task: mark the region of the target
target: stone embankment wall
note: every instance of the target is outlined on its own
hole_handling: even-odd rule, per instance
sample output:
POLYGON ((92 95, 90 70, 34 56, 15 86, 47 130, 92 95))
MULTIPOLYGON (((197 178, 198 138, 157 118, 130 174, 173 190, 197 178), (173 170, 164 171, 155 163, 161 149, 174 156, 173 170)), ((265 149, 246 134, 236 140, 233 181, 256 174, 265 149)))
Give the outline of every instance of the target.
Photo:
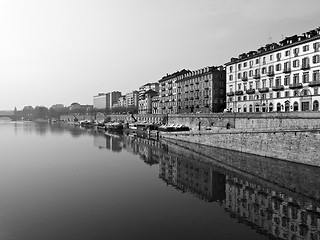
POLYGON ((232 150, 274 158, 295 162, 317 166, 320 166, 320 134, 319 130, 283 130, 279 131, 267 130, 263 131, 259 130, 245 130, 227 129, 229 130, 209 131, 196 131, 176 133, 162 133, 161 136, 164 140, 167 139, 171 141, 188 142, 232 150))

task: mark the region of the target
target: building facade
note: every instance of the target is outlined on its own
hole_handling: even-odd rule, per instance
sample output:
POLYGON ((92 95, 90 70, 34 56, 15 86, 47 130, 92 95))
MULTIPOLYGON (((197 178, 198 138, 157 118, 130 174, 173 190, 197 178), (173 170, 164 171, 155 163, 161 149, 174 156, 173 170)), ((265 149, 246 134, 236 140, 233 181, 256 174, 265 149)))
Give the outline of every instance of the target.
POLYGON ((129 93, 128 92, 125 96, 126 100, 126 105, 127 107, 131 106, 136 107, 138 106, 139 92, 137 91, 133 91, 129 93))
POLYGON ((189 72, 183 75, 179 76, 176 82, 177 106, 176 113, 200 113, 221 112, 225 109, 226 79, 226 74, 225 69, 221 66, 217 67, 211 66, 213 67, 206 67, 195 71, 189 72))
POLYGON ((272 43, 260 48, 256 51, 252 51, 242 54, 237 58, 231 58, 230 62, 226 63, 227 81, 227 110, 234 112, 266 112, 283 111, 287 112, 292 111, 319 111, 319 107, 320 95, 319 91, 320 83, 319 73, 320 67, 320 27, 300 35, 288 37, 278 43, 272 43))
POLYGON ((107 95, 104 93, 99 93, 99 94, 93 97, 93 108, 98 109, 106 109, 107 107, 107 95))
POLYGON ((225 107, 226 79, 226 74, 225 69, 221 66, 217 67, 211 66, 213 67, 207 67, 194 71, 187 70, 183 69, 182 71, 163 77, 159 82, 160 86, 159 101, 159 114, 199 113, 222 112, 225 107))
POLYGON ((159 83, 157 82, 153 82, 155 83, 148 83, 144 85, 139 88, 139 97, 138 99, 139 101, 145 98, 144 93, 148 91, 148 90, 152 90, 156 92, 159 92, 159 83))

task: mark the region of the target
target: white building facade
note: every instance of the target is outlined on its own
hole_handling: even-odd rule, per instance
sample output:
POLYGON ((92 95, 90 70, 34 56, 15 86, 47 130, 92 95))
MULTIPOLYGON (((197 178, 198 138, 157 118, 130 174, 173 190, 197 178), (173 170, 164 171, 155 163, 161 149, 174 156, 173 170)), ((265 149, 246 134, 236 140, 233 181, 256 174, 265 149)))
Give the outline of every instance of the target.
POLYGON ((287 37, 279 43, 272 43, 260 48, 256 51, 242 54, 237 58, 231 58, 230 62, 226 63, 226 92, 227 90, 226 107, 229 111, 236 112, 266 112, 315 111, 319 111, 320 93, 319 89, 320 85, 320 27, 298 36, 287 37))

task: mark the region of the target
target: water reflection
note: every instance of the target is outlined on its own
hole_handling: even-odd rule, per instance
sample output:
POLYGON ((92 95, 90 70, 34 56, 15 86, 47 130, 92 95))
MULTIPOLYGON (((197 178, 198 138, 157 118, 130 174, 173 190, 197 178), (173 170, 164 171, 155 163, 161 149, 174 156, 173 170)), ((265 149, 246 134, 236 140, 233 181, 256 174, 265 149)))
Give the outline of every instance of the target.
MULTIPOLYGON (((320 168, 279 161, 279 160, 261 157, 219 149, 193 145, 185 143, 183 147, 174 144, 170 144, 144 139, 101 132, 94 129, 85 129, 78 126, 41 125, 32 123, 25 124, 13 123, 15 135, 21 132, 29 134, 35 133, 42 136, 50 134, 63 134, 78 138, 82 136, 90 136, 85 143, 93 144, 95 148, 115 153, 126 152, 136 155, 146 164, 150 165, 156 171, 162 186, 167 185, 171 188, 176 190, 189 196, 193 199, 207 202, 211 205, 218 205, 220 210, 224 210, 232 219, 236 219, 242 226, 246 226, 271 239, 320 239, 320 168)), ((114 176, 110 175, 110 179, 102 183, 104 189, 108 189, 104 184, 111 184, 114 176)), ((141 198, 134 198, 134 192, 132 192, 130 201, 140 202, 141 198)), ((116 195, 108 194, 107 199, 115 197, 117 202, 126 198, 116 198, 116 195)), ((96 189, 98 181, 87 189, 96 189)), ((148 191, 141 190, 140 194, 147 195, 148 191)), ((129 178, 131 182, 136 180, 136 176, 129 178)), ((106 168, 99 173, 104 176, 106 168)), ((96 171, 92 171, 94 176, 99 175, 96 171)), ((136 181, 137 184, 143 185, 142 181, 136 181)), ((127 216, 127 211, 123 211, 123 216, 127 216)), ((106 200, 100 195, 104 204, 106 200)), ((118 212, 111 216, 119 216, 118 212)), ((95 161, 103 164, 105 161, 95 161)), ((100 201, 99 197, 93 201, 100 201)), ((70 176, 67 170, 65 175, 70 176)), ((126 165, 133 162, 127 161, 126 165)), ((59 173, 64 172, 59 168, 59 173)), ((104 165, 99 165, 98 169, 104 165)), ((123 175, 121 179, 127 177, 123 175)), ((78 181, 83 179, 78 177, 78 181)))
POLYGON ((289 163, 281 163, 274 159, 265 159, 261 162, 257 158, 253 162, 253 157, 248 155, 247 160, 242 154, 241 159, 234 153, 228 153, 228 163, 242 161, 233 167, 229 164, 223 164, 215 158, 210 159, 191 150, 179 146, 169 145, 150 140, 125 136, 107 135, 95 135, 95 146, 112 150, 117 149, 123 149, 139 156, 148 165, 159 164, 159 178, 168 185, 184 193, 188 193, 202 200, 210 202, 218 202, 231 217, 239 220, 237 221, 272 239, 320 239, 320 210, 319 193, 320 185, 318 177, 320 169, 317 168, 289 163), (259 172, 258 164, 265 173, 259 172), (229 158, 233 154, 234 159, 229 158))

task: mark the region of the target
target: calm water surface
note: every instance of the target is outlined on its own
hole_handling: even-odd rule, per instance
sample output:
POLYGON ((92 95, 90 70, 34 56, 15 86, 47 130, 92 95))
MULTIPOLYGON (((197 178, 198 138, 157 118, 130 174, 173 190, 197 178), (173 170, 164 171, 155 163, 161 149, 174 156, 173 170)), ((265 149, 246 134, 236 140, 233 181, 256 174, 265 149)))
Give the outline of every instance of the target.
POLYGON ((258 168, 265 168, 262 162, 252 167, 253 173, 248 172, 251 159, 235 167, 217 162, 208 163, 207 158, 189 150, 156 142, 103 133, 74 126, 41 125, 27 122, 0 122, 0 155, 0 239, 31 239, 35 240, 90 239, 212 239, 320 239, 319 169, 310 167, 296 173, 297 165, 286 166, 293 171, 283 171, 277 164, 266 166, 273 169, 262 177, 253 177, 260 174, 258 168), (301 177, 306 181, 298 181, 301 177), (243 172, 240 167, 246 168, 243 172))

